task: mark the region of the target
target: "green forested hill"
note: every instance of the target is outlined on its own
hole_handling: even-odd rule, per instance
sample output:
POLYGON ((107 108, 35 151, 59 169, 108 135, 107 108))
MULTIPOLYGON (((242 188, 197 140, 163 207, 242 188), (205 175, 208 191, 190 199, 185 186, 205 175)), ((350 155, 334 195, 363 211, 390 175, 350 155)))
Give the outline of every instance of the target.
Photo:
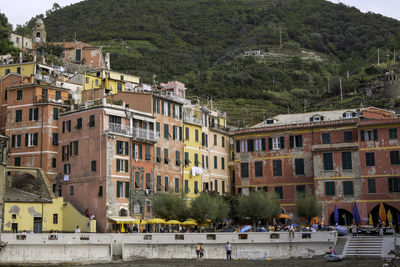
POLYGON ((371 67, 372 63, 377 61, 377 48, 381 48, 382 56, 386 61, 386 48, 392 51, 400 45, 400 22, 380 15, 360 13, 357 9, 331 3, 323 0, 130 0, 87 0, 50 13, 45 20, 49 41, 72 40, 76 34, 77 39, 101 45, 111 53, 112 69, 142 76, 144 82, 165 82, 174 78, 186 83, 189 95, 212 98, 217 105, 227 111, 232 123, 237 125, 243 121, 250 124, 279 112, 297 112, 305 110, 335 108, 339 105, 358 106, 361 102, 386 106, 389 101, 370 101, 354 92, 359 85, 386 71, 385 65, 371 67), (242 57, 245 50, 262 50, 270 53, 264 57, 242 57), (344 103, 338 102, 339 77, 347 75, 348 70, 350 79, 343 79, 344 103), (316 51, 316 58, 305 59, 303 51, 316 51), (283 48, 279 47, 281 32, 283 48))

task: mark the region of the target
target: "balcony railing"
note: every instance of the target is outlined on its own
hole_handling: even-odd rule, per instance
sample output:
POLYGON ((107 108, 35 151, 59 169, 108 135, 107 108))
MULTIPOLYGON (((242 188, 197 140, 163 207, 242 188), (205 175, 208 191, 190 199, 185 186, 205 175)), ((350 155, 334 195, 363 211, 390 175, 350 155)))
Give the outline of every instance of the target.
POLYGON ((41 103, 54 104, 58 104, 62 105, 65 104, 69 104, 67 103, 63 103, 62 99, 56 99, 56 97, 51 95, 37 95, 35 96, 34 97, 34 103, 41 103))
POLYGON ((219 130, 227 132, 229 132, 229 128, 227 127, 225 127, 221 125, 210 123, 210 128, 219 130))
POLYGON ((153 130, 144 129, 140 128, 131 128, 128 126, 122 126, 121 124, 113 123, 109 123, 108 129, 106 129, 110 132, 120 134, 128 135, 133 137, 133 138, 142 140, 147 141, 156 142, 160 137, 160 133, 153 130))
POLYGON ((152 141, 156 142, 160 137, 160 132, 157 132, 153 130, 144 129, 140 128, 132 128, 132 134, 134 138, 148 141, 152 141))
POLYGON ((191 123, 196 124, 201 126, 202 124, 202 120, 201 118, 193 117, 194 116, 189 116, 185 115, 184 118, 184 122, 187 123, 191 123))

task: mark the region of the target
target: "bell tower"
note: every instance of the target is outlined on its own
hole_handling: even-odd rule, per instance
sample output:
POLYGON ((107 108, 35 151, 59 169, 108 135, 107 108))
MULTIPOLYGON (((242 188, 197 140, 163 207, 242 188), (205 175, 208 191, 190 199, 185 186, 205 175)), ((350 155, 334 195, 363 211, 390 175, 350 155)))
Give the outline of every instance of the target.
POLYGON ((44 23, 42 19, 38 19, 35 24, 35 28, 33 30, 33 38, 36 44, 41 43, 46 43, 46 32, 44 23))

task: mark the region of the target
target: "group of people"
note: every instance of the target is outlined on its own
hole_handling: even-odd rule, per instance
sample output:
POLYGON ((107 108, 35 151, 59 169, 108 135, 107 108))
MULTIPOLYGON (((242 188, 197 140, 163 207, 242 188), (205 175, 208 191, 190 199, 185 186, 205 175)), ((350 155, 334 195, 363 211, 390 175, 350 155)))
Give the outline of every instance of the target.
MULTIPOLYGON (((202 261, 204 256, 205 250, 202 243, 197 243, 195 246, 196 258, 198 261, 202 261)), ((226 259, 228 260, 232 260, 232 256, 231 258, 232 252, 232 244, 231 246, 230 242, 227 242, 225 246, 226 254, 226 259)))

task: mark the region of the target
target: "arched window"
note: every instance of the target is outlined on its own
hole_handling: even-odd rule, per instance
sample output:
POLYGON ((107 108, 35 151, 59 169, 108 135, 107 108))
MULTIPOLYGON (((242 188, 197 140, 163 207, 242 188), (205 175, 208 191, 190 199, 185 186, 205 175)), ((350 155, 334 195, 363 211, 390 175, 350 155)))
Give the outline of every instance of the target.
POLYGON ((36 34, 37 35, 35 36, 40 38, 40 32, 37 32, 36 34))
POLYGON ((127 216, 127 210, 123 208, 122 208, 119 213, 119 216, 125 216, 123 217, 127 216))

